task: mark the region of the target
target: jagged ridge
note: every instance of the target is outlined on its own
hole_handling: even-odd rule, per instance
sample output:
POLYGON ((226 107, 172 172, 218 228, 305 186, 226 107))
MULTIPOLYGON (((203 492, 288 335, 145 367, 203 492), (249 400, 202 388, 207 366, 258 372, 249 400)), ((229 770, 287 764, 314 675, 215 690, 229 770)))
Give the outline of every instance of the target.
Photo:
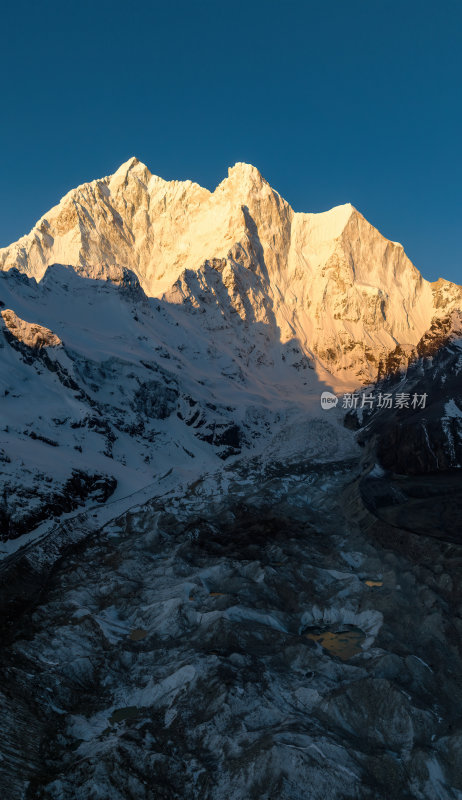
POLYGON ((436 319, 461 306, 462 289, 446 281, 427 283, 406 256, 401 245, 386 239, 349 203, 319 214, 295 213, 287 202, 268 184, 254 166, 237 162, 213 193, 190 181, 166 181, 154 175, 137 158, 131 158, 111 176, 74 188, 38 222, 30 234, 0 252, 0 269, 15 267, 40 281, 50 263, 70 264, 83 276, 120 281, 122 267, 134 271, 147 295, 207 307, 207 299, 218 297, 215 277, 201 267, 212 265, 220 274, 226 297, 219 301, 229 303, 244 319, 273 327, 283 343, 296 338, 306 356, 315 357, 319 377, 333 375, 339 382, 355 384, 373 381, 389 355, 399 346, 405 354, 417 344, 436 319))

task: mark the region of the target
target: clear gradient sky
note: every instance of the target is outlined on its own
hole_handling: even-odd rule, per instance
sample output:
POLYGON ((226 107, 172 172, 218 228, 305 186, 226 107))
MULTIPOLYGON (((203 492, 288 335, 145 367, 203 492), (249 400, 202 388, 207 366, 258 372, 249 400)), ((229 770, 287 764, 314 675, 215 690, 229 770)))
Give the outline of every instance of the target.
POLYGON ((462 0, 323 0, 169 1, 69 0, 18 1, 2 4, 0 58, 1 117, 0 122, 0 247, 28 232, 38 218, 75 185, 111 173, 133 154, 148 165, 151 171, 165 178, 191 179, 213 190, 236 161, 252 162, 297 211, 321 211, 351 201, 384 235, 403 244, 409 256, 427 279, 443 276, 462 284, 462 87, 462 0))

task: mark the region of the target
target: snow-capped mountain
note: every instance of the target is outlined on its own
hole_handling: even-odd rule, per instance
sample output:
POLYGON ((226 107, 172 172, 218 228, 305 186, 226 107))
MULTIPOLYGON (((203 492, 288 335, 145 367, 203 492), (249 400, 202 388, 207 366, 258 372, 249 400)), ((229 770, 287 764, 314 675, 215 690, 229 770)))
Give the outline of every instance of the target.
POLYGON ((39 221, 29 235, 0 252, 0 267, 5 270, 14 267, 39 281, 53 263, 71 265, 82 277, 117 279, 123 267, 133 271, 146 295, 209 310, 210 304, 227 305, 243 319, 276 333, 282 345, 293 340, 307 358, 314 357, 319 376, 330 373, 330 381, 358 384, 374 380, 387 356, 399 345, 404 352, 415 346, 436 318, 461 305, 462 289, 442 279, 433 285, 424 280, 405 254, 402 246, 381 236, 350 203, 320 214, 296 213, 252 165, 237 163, 213 193, 189 181, 166 181, 152 173, 134 157, 121 166, 114 175, 77 187, 39 221))
POLYGON ((344 390, 373 381, 419 357, 420 343, 446 325, 461 307, 462 288, 442 280, 433 285, 424 280, 398 244, 388 241, 349 204, 321 214, 295 213, 253 166, 237 163, 213 193, 193 183, 161 180, 133 157, 112 176, 73 189, 21 240, 0 252, 1 361, 0 388, 3 428, 0 439, 2 473, 1 532, 3 539, 20 536, 53 517, 72 512, 81 502, 126 496, 175 467, 199 473, 226 459, 258 452, 276 441, 290 453, 289 428, 307 457, 327 461, 356 447, 353 433, 343 428, 341 408, 326 416, 319 406, 323 389, 344 390))

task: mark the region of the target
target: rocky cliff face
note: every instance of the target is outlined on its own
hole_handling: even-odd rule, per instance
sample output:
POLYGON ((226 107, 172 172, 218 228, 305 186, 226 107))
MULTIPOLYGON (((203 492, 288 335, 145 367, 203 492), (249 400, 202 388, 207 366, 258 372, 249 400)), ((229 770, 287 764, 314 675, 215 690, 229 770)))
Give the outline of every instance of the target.
POLYGON ((418 355, 405 370, 388 376, 376 386, 375 395, 394 399, 392 407, 357 409, 349 413, 347 422, 356 419, 361 426, 360 439, 366 440, 373 437, 377 444, 377 454, 381 465, 388 470, 403 475, 422 475, 462 468, 462 314, 449 315, 438 325, 434 325, 418 344, 416 350, 418 355), (413 403, 413 397, 419 398, 413 403))
POLYGON ((121 281, 122 267, 133 271, 148 296, 168 299, 171 303, 188 302, 205 310, 217 299, 224 314, 229 310, 250 322, 262 323, 284 343, 295 339, 305 357, 314 358, 319 377, 354 386, 375 379, 389 355, 399 347, 403 362, 435 320, 462 306, 462 288, 441 280, 434 285, 424 280, 405 254, 402 246, 386 239, 349 203, 321 214, 295 213, 252 165, 237 163, 213 193, 189 181, 164 181, 133 157, 111 176, 85 184, 70 192, 38 222, 30 234, 0 252, 0 267, 4 270, 15 267, 40 281, 49 265, 56 263, 72 265, 81 276, 121 281))
POLYGON ((47 328, 33 323, 29 323, 21 319, 11 309, 5 309, 0 312, 4 323, 10 335, 27 346, 32 348, 53 347, 59 346, 62 342, 54 333, 47 328))

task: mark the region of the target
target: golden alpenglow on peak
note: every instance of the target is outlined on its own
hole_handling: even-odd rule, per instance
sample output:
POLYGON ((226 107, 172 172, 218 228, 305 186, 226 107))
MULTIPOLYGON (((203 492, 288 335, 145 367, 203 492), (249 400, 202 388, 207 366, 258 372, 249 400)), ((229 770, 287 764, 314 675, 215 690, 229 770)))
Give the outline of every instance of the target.
POLYGON ((228 167, 228 177, 235 177, 239 180, 245 180, 250 178, 256 181, 266 182, 258 169, 249 163, 243 162, 236 162, 232 167, 228 167))
MULTIPOLYGON (((131 157, 111 176, 79 186, 46 214, 29 235, 0 251, 0 266, 3 271, 15 267, 40 281, 50 264, 69 264, 89 278, 112 277, 114 267, 129 269, 136 275, 146 295, 168 298, 170 302, 184 302, 192 290, 184 275, 200 273, 205 262, 222 263, 231 305, 238 309, 237 284, 246 295, 245 306, 255 319, 270 320, 278 327, 282 342, 297 336, 306 352, 314 355, 319 373, 334 376, 337 380, 352 384, 365 383, 375 379, 383 362, 398 345, 413 349, 435 319, 460 304, 460 287, 444 292, 445 303, 441 303, 442 289, 434 290, 407 258, 401 246, 384 238, 349 202, 320 213, 295 213, 253 165, 237 161, 213 193, 190 181, 166 181, 155 175, 136 157, 131 157)), ((206 274, 200 276, 205 292, 213 292, 206 274)))

